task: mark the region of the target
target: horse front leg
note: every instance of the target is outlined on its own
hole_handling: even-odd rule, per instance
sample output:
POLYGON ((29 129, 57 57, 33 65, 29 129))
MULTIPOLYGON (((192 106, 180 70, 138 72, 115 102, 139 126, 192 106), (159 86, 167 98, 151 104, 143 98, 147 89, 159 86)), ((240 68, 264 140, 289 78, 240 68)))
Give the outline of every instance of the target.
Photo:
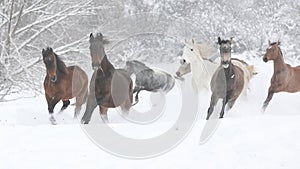
POLYGON ((103 106, 99 106, 100 111, 100 115, 104 123, 108 123, 108 118, 107 114, 108 108, 107 108, 103 106))
POLYGON ((274 88, 271 86, 268 91, 268 95, 265 101, 264 102, 262 109, 262 112, 265 112, 265 110, 273 96, 275 92, 274 93, 274 88))
POLYGON ((225 111, 225 107, 228 101, 227 97, 223 99, 221 112, 220 113, 220 117, 218 118, 223 118, 225 111))
POLYGON ((54 97, 50 97, 50 96, 46 94, 46 98, 48 106, 48 111, 50 116, 49 119, 51 123, 51 124, 56 125, 57 123, 53 115, 54 112, 53 111, 55 106, 59 101, 60 99, 54 97))
POLYGON ((206 120, 210 120, 209 119, 214 110, 214 108, 217 102, 217 99, 215 95, 213 94, 212 93, 210 104, 210 106, 208 110, 206 120))
POLYGON ((61 108, 60 113, 66 109, 70 104, 70 101, 69 100, 65 100, 64 102, 63 100, 63 106, 61 108))
POLYGON ((85 113, 84 114, 81 120, 81 123, 84 124, 88 124, 90 122, 92 114, 94 110, 97 106, 97 100, 96 102, 95 92, 90 92, 90 93, 87 100, 85 113))

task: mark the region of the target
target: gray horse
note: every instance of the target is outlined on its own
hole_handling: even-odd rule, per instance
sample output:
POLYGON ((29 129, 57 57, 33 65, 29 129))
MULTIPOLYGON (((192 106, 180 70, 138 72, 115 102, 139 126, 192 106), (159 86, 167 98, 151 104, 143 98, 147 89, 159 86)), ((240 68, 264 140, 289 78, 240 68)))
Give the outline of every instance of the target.
POLYGON ((143 63, 140 62, 136 60, 131 60, 133 61, 127 61, 124 69, 131 75, 134 74, 136 78, 135 81, 135 86, 133 92, 134 93, 136 93, 135 99, 136 103, 135 104, 139 101, 138 95, 140 91, 145 90, 151 92, 164 92, 166 93, 170 91, 173 87, 175 83, 175 79, 169 74, 163 71, 158 69, 154 69, 150 68, 143 63))

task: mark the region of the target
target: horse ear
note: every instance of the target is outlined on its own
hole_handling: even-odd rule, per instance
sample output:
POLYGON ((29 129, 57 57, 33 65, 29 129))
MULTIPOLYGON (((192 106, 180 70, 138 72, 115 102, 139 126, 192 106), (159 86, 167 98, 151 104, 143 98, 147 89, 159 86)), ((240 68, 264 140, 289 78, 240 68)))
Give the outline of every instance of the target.
POLYGON ((45 51, 44 47, 42 50, 42 53, 46 52, 45 51))
POLYGON ((93 35, 93 33, 90 33, 90 38, 94 38, 93 35))
POLYGON ((192 44, 195 44, 195 42, 193 38, 192 40, 192 44))
POLYGON ((271 41, 269 39, 268 41, 269 47, 271 45, 271 41))
POLYGON ((277 45, 278 43, 278 46, 282 43, 278 40, 277 45))
POLYGON ((232 45, 233 39, 233 37, 230 37, 230 42, 232 45))
POLYGON ((218 37, 218 42, 216 43, 220 45, 221 43, 221 39, 222 38, 218 37))

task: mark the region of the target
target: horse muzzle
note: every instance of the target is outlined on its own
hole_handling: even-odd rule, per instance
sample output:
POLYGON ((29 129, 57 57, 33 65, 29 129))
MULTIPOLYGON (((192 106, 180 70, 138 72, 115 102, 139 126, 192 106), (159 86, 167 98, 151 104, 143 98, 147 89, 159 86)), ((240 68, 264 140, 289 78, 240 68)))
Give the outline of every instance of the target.
POLYGON ((178 71, 177 70, 176 75, 177 77, 181 77, 182 76, 180 72, 178 71))
POLYGON ((222 67, 226 69, 227 68, 229 67, 229 61, 222 61, 222 67))
POLYGON ((100 64, 98 64, 92 63, 92 68, 93 70, 97 70, 100 66, 100 64))

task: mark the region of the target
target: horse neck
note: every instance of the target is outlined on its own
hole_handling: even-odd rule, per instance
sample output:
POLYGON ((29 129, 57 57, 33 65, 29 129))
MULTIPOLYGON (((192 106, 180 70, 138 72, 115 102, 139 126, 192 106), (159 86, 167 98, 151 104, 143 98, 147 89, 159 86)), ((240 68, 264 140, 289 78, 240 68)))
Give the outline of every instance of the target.
POLYGON ((105 55, 102 60, 100 65, 102 69, 102 70, 106 72, 110 70, 114 70, 115 69, 113 65, 111 64, 106 55, 105 55))
POLYGON ((218 65, 214 63, 213 63, 208 60, 203 59, 202 56, 199 55, 196 61, 197 62, 192 63, 195 65, 199 68, 202 74, 208 76, 212 76, 213 71, 214 72, 218 65))
POLYGON ((225 72, 225 74, 227 78, 232 76, 234 74, 233 69, 234 66, 230 60, 229 65, 229 67, 225 69, 226 68, 223 68, 225 72))
POLYGON ((283 70, 284 68, 285 70, 285 64, 283 58, 283 56, 279 48, 277 59, 276 59, 272 62, 274 62, 274 72, 278 72, 283 70))
POLYGON ((56 60, 57 70, 56 68, 56 73, 59 74, 59 73, 68 74, 67 66, 65 64, 62 60, 61 61, 59 57, 58 59, 58 57, 55 53, 56 60))

